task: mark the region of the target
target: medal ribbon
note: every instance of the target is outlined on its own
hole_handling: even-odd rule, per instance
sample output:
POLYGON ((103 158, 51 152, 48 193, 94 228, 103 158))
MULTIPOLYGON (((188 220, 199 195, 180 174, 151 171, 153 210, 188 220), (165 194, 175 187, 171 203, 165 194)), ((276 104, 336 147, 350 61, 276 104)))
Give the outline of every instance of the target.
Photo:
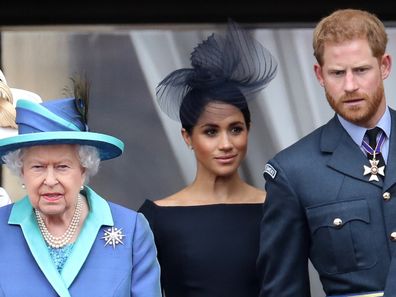
POLYGON ((381 132, 376 146, 374 150, 364 139, 362 145, 363 148, 368 154, 373 155, 374 160, 376 155, 377 154, 381 153, 382 145, 384 144, 386 137, 385 133, 382 130, 381 132))

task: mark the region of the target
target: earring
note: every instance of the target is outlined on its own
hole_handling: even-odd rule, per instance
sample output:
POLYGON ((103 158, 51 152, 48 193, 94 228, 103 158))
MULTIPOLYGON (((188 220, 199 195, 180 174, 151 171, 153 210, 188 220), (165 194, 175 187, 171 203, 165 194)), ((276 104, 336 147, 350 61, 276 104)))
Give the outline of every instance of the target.
POLYGON ((193 149, 192 145, 188 145, 188 147, 190 150, 194 150, 193 149))
POLYGON ((26 187, 24 183, 21 184, 22 189, 26 189, 26 187))
POLYGON ((81 192, 84 188, 84 187, 83 184, 80 188, 81 192))

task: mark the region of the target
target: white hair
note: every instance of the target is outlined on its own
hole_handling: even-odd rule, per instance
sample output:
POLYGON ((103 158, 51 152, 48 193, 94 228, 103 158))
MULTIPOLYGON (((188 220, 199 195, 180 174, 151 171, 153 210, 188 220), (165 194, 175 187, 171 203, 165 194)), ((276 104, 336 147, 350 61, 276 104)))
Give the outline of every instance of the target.
POLYGON ((78 148, 78 153, 81 166, 85 168, 86 177, 85 182, 85 184, 88 184, 89 178, 97 174, 99 167, 101 159, 100 158, 99 151, 96 147, 87 145, 79 145, 78 148))
MULTIPOLYGON (((81 165, 85 170, 86 175, 85 184, 88 184, 89 179, 97 173, 99 168, 100 162, 100 157, 98 149, 95 147, 87 145, 77 145, 77 149, 79 160, 81 165)), ((9 152, 1 158, 5 164, 10 170, 13 174, 19 177, 22 177, 23 157, 26 148, 22 148, 9 152)))

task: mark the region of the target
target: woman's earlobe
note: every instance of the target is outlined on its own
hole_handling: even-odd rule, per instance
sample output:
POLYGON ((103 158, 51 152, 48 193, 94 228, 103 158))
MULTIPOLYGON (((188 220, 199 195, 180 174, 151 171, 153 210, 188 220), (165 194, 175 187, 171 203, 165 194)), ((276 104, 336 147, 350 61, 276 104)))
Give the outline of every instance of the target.
POLYGON ((182 128, 181 131, 182 136, 187 146, 190 150, 194 150, 193 149, 191 142, 190 135, 188 133, 186 129, 182 128))

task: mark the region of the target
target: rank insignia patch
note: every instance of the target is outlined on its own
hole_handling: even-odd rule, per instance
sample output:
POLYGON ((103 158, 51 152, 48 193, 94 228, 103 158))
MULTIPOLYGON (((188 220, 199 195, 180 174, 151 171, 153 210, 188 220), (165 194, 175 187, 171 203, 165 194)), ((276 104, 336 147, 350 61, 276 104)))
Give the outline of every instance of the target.
POLYGON ((272 179, 274 179, 277 173, 277 169, 276 171, 275 169, 271 164, 267 163, 265 166, 264 172, 263 175, 266 173, 271 176, 272 179))

